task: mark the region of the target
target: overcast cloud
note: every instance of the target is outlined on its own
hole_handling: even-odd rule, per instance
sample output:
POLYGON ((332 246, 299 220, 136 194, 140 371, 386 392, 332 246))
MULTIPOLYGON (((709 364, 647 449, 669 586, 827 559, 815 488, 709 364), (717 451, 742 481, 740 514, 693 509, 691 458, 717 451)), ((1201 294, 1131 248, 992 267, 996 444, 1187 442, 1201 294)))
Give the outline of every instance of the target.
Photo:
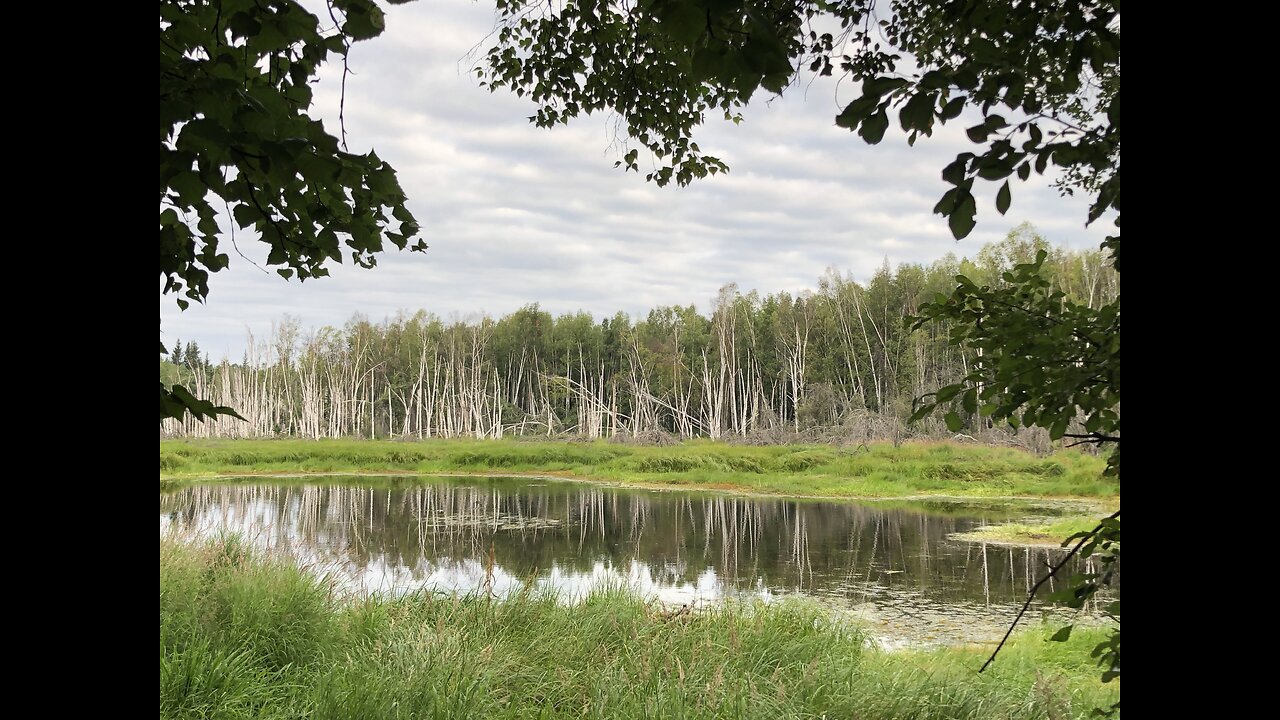
MULTIPOLYGON (((877 147, 834 125, 841 97, 847 102, 855 89, 827 80, 789 89, 781 98, 753 100, 740 126, 714 119, 695 136, 702 149, 727 161, 732 172, 685 187, 659 188, 612 166, 620 155, 607 116, 582 118, 568 126, 544 131, 527 123, 534 106, 504 90, 494 95, 479 87, 466 55, 493 29, 493 5, 465 0, 435 0, 390 7, 384 35, 353 47, 345 107, 346 130, 352 152, 375 151, 394 166, 430 249, 424 254, 390 250, 369 271, 348 264, 331 267, 332 277, 301 283, 262 270, 231 251, 231 267, 211 276, 208 302, 180 313, 171 296, 161 296, 162 341, 195 341, 214 358, 240 359, 249 330, 261 338, 286 313, 300 318, 304 327, 344 324, 357 311, 377 322, 402 310, 424 309, 444 317, 506 314, 531 301, 556 314, 584 310, 600 318, 620 310, 641 318, 654 305, 693 304, 705 312, 720 286, 730 282, 766 293, 812 289, 828 266, 864 281, 883 263, 930 262, 950 252, 970 256, 1026 219, 1055 244, 1095 248, 1106 234, 1105 220, 1085 229, 1086 200, 1062 197, 1037 175, 1026 183, 1013 182, 1013 206, 1004 218, 994 210, 995 184, 978 184, 978 228, 958 243, 931 208, 948 188, 939 172, 959 151, 973 148, 963 135, 964 117, 910 147, 895 126, 877 147)), ((313 112, 337 135, 339 67, 321 76, 313 112)), ((253 262, 265 267, 266 246, 239 232, 236 245, 253 262)))

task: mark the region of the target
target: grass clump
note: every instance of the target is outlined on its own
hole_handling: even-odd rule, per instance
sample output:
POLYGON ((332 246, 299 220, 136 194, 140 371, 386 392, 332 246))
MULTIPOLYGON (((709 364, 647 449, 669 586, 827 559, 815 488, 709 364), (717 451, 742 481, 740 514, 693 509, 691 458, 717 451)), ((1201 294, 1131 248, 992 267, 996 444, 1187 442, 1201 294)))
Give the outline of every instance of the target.
POLYGON ((1102 686, 1087 650, 1098 638, 1079 628, 1068 644, 1044 642, 1049 632, 1023 633, 988 674, 975 674, 987 650, 956 649, 888 654, 867 648, 861 633, 814 604, 734 605, 708 612, 684 613, 655 606, 617 589, 596 592, 574 606, 545 595, 526 593, 504 600, 429 595, 336 602, 326 582, 289 564, 255 556, 233 538, 197 545, 160 542, 160 717, 367 718, 571 718, 593 717, 719 718, 840 717, 875 718, 1014 718, 1079 717, 1118 698, 1118 684, 1102 686))
POLYGON ((837 454, 831 450, 819 449, 804 449, 786 455, 779 459, 778 464, 780 469, 790 472, 803 472, 813 468, 833 464, 837 459, 837 454))
POLYGON ((649 475, 659 475, 700 471, 707 473, 747 473, 760 474, 767 472, 760 462, 751 458, 719 453, 690 453, 681 455, 671 454, 654 454, 634 456, 624 467, 637 473, 649 475))
POLYGON ((179 470, 187 464, 185 458, 177 454, 165 454, 163 452, 160 456, 160 469, 162 472, 168 470, 179 470))

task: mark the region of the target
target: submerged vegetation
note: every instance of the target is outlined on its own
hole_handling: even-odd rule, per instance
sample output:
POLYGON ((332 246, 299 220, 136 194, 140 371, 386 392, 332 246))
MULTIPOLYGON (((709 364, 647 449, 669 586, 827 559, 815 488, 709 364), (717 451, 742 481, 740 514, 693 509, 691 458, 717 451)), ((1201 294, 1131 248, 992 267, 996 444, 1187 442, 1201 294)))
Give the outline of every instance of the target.
POLYGON ((989 648, 965 648, 889 653, 866 647, 862 633, 816 606, 797 602, 724 608, 690 613, 653 606, 617 590, 595 593, 574 607, 544 595, 519 595, 506 600, 421 594, 395 599, 343 599, 324 581, 291 564, 256 556, 234 536, 195 546, 162 539, 160 555, 160 705, 162 718, 654 717, 1077 718, 1118 699, 1118 683, 1101 684, 1090 651, 1102 636, 1100 629, 1078 628, 1067 643, 1049 642, 1050 628, 1022 632, 988 673, 976 673, 989 648))
POLYGON ((970 532, 953 535, 955 539, 1001 544, 1059 546, 1065 538, 1088 532, 1097 526, 1101 520, 1101 516, 1077 516, 1060 519, 1047 520, 1043 522, 1023 522, 994 524, 970 532))
POLYGON ((384 441, 220 440, 161 440, 160 447, 161 487, 212 475, 382 472, 540 474, 642 485, 726 490, 805 497, 901 497, 918 495, 1062 497, 1115 498, 1119 493, 1119 482, 1100 476, 1105 462, 1094 455, 1067 451, 1043 458, 1013 449, 939 443, 875 444, 846 447, 807 445, 745 447, 701 440, 659 447, 602 442, 557 442, 473 440, 436 440, 412 443, 384 441))

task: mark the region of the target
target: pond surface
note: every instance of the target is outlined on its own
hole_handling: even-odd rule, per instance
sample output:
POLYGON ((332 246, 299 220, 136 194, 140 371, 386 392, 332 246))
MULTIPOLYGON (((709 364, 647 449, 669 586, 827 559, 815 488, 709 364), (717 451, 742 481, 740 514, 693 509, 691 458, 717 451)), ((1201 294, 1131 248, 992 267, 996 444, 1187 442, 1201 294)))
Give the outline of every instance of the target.
MULTIPOLYGON (((1048 564, 1060 559, 1063 550, 1001 546, 948 539, 986 524, 1061 513, 1052 506, 931 502, 910 504, 831 502, 626 489, 531 478, 364 478, 329 478, 323 483, 258 484, 259 478, 231 484, 204 484, 160 495, 160 533, 196 539, 234 531, 259 548, 286 555, 325 573, 351 592, 395 594, 421 590, 502 595, 524 587, 554 590, 570 601, 602 586, 624 585, 660 602, 697 608, 730 599, 772 601, 789 595, 809 596, 863 620, 883 645, 997 641, 1048 564)), ((1065 611, 1039 606, 1027 619, 1065 611)), ((1091 571, 1088 560, 1073 562, 1070 573, 1091 571)))

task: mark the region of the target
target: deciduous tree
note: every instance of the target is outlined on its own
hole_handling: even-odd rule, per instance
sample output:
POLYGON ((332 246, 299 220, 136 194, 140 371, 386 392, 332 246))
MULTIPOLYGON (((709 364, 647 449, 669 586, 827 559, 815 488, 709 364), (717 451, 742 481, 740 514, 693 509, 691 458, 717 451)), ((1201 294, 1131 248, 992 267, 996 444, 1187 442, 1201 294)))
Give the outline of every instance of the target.
MULTIPOLYGON (((293 0, 162 0, 160 7, 160 265, 163 294, 173 294, 181 309, 208 297, 210 276, 231 262, 222 242, 227 222, 269 246, 266 262, 284 277, 302 280, 328 275, 327 262, 340 262, 345 251, 358 266, 373 267, 386 241, 402 249, 426 250, 393 168, 374 153, 349 153, 344 130, 339 138, 310 114, 313 83, 322 64, 336 57, 345 64, 353 43, 379 36, 384 26, 384 12, 371 0, 326 0, 324 20, 293 0)), ((235 412, 199 399, 182 387, 160 384, 160 418, 180 418, 188 411, 198 418, 235 412)))

